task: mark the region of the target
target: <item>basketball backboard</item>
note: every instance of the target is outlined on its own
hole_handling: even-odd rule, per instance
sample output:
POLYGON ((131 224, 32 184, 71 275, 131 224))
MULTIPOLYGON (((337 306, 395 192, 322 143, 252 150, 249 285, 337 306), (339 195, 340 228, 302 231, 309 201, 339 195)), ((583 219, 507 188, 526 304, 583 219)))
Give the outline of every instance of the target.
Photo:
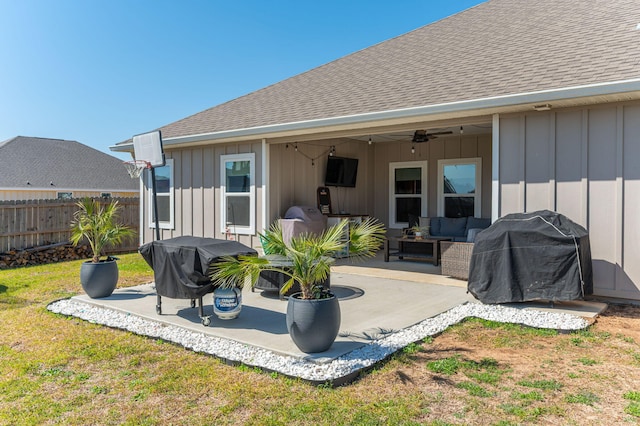
POLYGON ((162 144, 161 131, 155 131, 139 135, 133 136, 134 154, 135 160, 142 160, 148 162, 153 167, 160 167, 165 165, 165 161, 162 144))

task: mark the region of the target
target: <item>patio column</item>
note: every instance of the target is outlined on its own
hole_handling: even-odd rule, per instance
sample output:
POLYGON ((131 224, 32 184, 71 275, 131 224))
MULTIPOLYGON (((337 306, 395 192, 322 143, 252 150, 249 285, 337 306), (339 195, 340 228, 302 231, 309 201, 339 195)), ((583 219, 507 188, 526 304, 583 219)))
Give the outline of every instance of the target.
POLYGON ((500 216, 500 158, 499 154, 500 144, 500 119, 499 114, 494 114, 492 118, 492 198, 491 219, 493 224, 500 216))
POLYGON ((269 224, 267 223, 268 219, 267 217, 269 210, 268 205, 269 201, 268 190, 269 186, 268 183, 270 172, 269 174, 269 169, 270 147, 265 137, 262 140, 262 205, 261 213, 262 219, 262 233, 268 228, 269 224))

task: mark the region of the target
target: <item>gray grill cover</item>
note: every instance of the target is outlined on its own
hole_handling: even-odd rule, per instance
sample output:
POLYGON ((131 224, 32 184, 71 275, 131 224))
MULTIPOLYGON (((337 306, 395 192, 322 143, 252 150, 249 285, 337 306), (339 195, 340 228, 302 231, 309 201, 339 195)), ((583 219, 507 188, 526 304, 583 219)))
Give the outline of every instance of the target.
POLYGON ((293 206, 286 211, 285 218, 280 220, 283 232, 284 241, 288 243, 291 238, 303 233, 321 234, 326 229, 327 218, 317 208, 308 206, 293 206))
POLYGON ((209 268, 211 263, 219 260, 224 256, 251 255, 258 255, 255 250, 235 241, 223 240, 190 236, 183 236, 175 238, 147 243, 139 248, 139 252, 153 270, 157 294, 165 297, 184 299, 196 299, 214 290, 214 285, 209 278, 209 268))
POLYGON ((581 299, 593 290, 592 264, 588 233, 585 229, 561 214, 545 210, 531 213, 513 214, 507 215, 497 221, 487 229, 477 234, 470 263, 468 286, 469 292, 484 303, 501 303, 540 300, 560 301, 581 299))

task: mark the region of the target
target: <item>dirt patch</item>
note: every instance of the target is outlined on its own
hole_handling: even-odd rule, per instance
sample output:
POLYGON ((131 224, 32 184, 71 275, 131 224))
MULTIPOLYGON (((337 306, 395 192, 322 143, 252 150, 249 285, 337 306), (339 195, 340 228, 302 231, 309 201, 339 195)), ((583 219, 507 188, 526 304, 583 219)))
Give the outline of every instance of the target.
POLYGON ((640 306, 614 306, 601 314, 588 330, 574 333, 556 334, 519 326, 494 324, 478 320, 470 320, 451 328, 431 341, 421 345, 418 351, 407 355, 403 365, 395 367, 386 377, 394 392, 404 390, 423 394, 424 423, 508 425, 527 423, 537 424, 584 425, 640 424, 640 408, 640 403, 631 397, 640 395, 640 306))

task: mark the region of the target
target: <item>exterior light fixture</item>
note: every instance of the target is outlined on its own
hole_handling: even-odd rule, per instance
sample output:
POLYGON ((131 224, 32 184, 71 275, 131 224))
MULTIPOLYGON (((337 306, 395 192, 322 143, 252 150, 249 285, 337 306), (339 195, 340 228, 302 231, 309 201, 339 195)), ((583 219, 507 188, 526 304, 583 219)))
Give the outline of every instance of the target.
POLYGON ((415 154, 415 147, 416 146, 412 145, 411 152, 413 154, 415 154))
POLYGON ((368 143, 370 145, 372 145, 372 140, 371 136, 369 136, 368 143))
POLYGON ((539 111, 546 111, 551 110, 551 105, 549 104, 542 104, 540 105, 535 105, 533 108, 534 110, 539 111))

